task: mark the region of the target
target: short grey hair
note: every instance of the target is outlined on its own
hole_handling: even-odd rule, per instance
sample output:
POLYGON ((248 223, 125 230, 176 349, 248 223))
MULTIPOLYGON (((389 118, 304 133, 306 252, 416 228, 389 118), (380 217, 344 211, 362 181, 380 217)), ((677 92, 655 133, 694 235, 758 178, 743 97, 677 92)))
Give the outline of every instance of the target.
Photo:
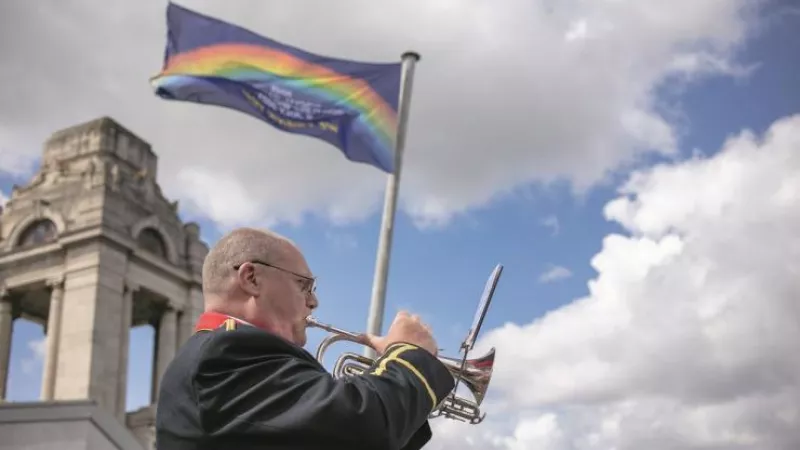
POLYGON ((287 238, 269 230, 244 227, 232 230, 216 242, 205 257, 202 272, 203 294, 221 294, 227 291, 233 274, 232 270, 234 266, 248 261, 257 260, 268 263, 277 263, 284 251, 286 244, 294 247, 294 243, 287 238))

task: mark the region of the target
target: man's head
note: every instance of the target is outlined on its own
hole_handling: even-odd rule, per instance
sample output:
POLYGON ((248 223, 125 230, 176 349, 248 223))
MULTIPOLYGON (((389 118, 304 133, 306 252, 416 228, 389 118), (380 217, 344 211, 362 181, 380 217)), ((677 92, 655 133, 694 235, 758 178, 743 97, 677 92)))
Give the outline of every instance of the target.
POLYGON ((305 317, 317 306, 317 299, 313 291, 314 279, 302 254, 291 241, 274 233, 250 228, 239 228, 222 237, 209 252, 205 259, 203 267, 203 289, 207 310, 231 315, 261 327, 301 346, 305 345, 306 339, 305 317))

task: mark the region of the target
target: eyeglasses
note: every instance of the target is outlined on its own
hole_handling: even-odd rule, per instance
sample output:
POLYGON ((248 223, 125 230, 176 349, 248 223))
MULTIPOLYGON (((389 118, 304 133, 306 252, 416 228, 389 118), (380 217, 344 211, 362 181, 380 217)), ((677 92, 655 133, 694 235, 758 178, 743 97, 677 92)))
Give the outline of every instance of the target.
MULTIPOLYGON (((292 275, 301 279, 302 281, 301 285, 301 289, 308 294, 312 294, 316 292, 316 278, 309 277, 272 264, 257 260, 247 261, 253 264, 257 264, 273 268, 278 270, 292 275)), ((238 264, 233 266, 234 270, 238 270, 242 264, 238 264)))

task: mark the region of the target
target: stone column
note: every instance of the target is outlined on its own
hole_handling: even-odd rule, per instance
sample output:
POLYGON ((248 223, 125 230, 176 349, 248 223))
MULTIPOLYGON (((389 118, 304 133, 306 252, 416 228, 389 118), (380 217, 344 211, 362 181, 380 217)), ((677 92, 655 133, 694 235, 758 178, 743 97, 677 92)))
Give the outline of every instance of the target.
POLYGON ((131 284, 127 284, 122 297, 120 331, 120 347, 118 353, 119 357, 118 362, 118 379, 117 388, 116 411, 118 419, 124 424, 126 423, 127 389, 127 381, 130 335, 133 317, 133 297, 138 287, 131 284))
POLYGON ((10 358, 13 324, 13 304, 4 289, 0 291, 0 402, 6 398, 6 392, 10 362, 10 358))
POLYGON ((46 339, 46 350, 41 390, 41 401, 50 401, 54 399, 57 366, 61 329, 64 291, 63 283, 63 279, 58 279, 47 282, 51 289, 46 339))
POLYGON ((153 386, 152 398, 154 403, 157 401, 160 382, 169 364, 174 357, 177 349, 178 337, 178 315, 176 310, 170 305, 163 312, 159 322, 156 356, 156 367, 155 376, 152 384, 153 386))

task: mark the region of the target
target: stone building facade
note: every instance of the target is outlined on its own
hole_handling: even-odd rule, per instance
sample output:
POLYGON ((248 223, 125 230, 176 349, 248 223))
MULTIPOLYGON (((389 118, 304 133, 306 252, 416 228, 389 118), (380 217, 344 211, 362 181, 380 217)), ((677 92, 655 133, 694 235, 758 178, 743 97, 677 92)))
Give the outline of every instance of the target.
POLYGON ((131 413, 126 412, 129 335, 131 327, 149 323, 156 329, 152 400, 155 404, 159 379, 181 343, 187 339, 202 308, 201 266, 209 247, 201 240, 198 224, 181 222, 176 203, 165 198, 156 182, 157 158, 149 144, 106 116, 55 133, 46 141, 40 168, 26 186, 14 186, 0 218, 0 401, 6 398, 12 332, 15 319, 25 318, 43 325, 47 337, 40 407, 59 402, 90 401, 103 414, 110 415, 132 432, 146 449, 152 446, 153 405, 131 413))

